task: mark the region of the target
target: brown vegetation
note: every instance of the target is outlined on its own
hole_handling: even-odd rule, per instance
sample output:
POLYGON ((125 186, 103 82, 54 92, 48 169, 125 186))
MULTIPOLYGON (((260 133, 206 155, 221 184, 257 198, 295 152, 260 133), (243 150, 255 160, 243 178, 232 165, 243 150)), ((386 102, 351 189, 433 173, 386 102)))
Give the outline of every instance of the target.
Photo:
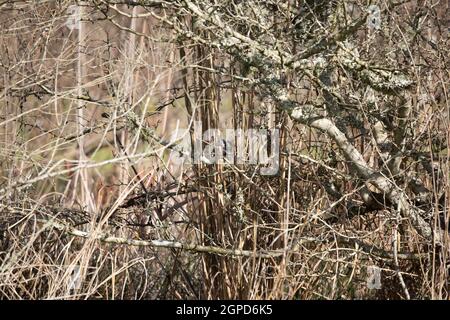
POLYGON ((5 1, 0 1, 0 298, 7 299, 449 299, 449 219, 450 191, 449 70, 450 10, 447 1, 410 0, 402 1, 221 0, 125 1, 105 0, 77 1, 5 1), (194 121, 201 121, 201 133, 209 129, 279 129, 279 169, 276 174, 263 175, 259 164, 180 164, 173 160, 180 143, 170 141, 179 128, 188 128, 186 136, 194 138, 194 121), (370 288, 374 270, 381 271, 380 288, 370 288), (72 14, 78 9, 83 19, 78 24, 72 14))

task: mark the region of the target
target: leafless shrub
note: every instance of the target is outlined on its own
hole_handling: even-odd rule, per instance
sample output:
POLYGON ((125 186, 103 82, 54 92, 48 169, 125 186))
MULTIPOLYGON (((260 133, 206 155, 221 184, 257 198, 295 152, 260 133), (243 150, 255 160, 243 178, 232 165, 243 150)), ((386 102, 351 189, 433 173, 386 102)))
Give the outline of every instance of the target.
MULTIPOLYGON (((449 245, 449 99, 448 95, 449 9, 445 1, 360 1, 155 0, 137 1, 96 0, 90 1, 3 1, 0 5, 0 272, 0 297, 7 299, 200 299, 411 299, 448 299, 449 245), (173 159, 180 151, 180 141, 171 139, 182 129, 194 147, 197 123, 201 134, 210 129, 279 130, 279 171, 271 175, 261 174, 261 164, 236 162, 181 164, 173 159)), ((251 147, 243 145, 232 156, 251 147)), ((200 141, 204 148, 211 141, 200 141)))

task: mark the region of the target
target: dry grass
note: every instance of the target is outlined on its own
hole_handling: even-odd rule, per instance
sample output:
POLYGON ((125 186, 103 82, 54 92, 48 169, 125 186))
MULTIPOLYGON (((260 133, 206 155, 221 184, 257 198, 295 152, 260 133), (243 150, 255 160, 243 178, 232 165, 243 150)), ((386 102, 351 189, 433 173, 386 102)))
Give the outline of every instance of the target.
MULTIPOLYGON (((77 30, 71 32, 64 24, 71 1, 7 1, 0 5, 0 228, 0 298, 5 299, 401 299, 448 299, 449 239, 447 231, 440 246, 425 240, 414 230, 409 220, 396 216, 396 209, 384 202, 382 207, 368 211, 361 195, 365 182, 357 178, 336 144, 323 133, 297 123, 260 98, 257 91, 232 75, 247 75, 246 67, 224 52, 190 39, 180 40, 167 24, 146 13, 154 9, 121 5, 108 8, 98 0, 85 7, 92 22, 83 23, 81 47, 77 30), (192 121, 202 121, 203 128, 280 129, 280 170, 273 176, 261 176, 258 164, 211 164, 179 165, 173 159, 172 145, 166 143, 178 128, 188 128, 192 121), (381 269, 381 289, 369 289, 367 283, 373 265, 381 269), (118 14, 111 22, 104 14, 118 14), (330 182, 340 191, 333 194, 330 182), (147 15, 133 20, 129 15, 147 15), (225 68, 225 76, 216 71, 225 68)), ((411 2, 390 13, 391 25, 389 32, 369 40, 363 35, 356 36, 363 58, 374 61, 385 59, 395 42, 405 36, 405 21, 421 15, 419 7, 428 8, 426 19, 439 50, 418 36, 405 48, 417 61, 415 65, 394 56, 399 68, 410 68, 416 85, 409 92, 412 108, 405 125, 395 112, 390 124, 407 128, 409 157, 402 163, 402 179, 395 181, 410 199, 416 198, 403 178, 418 178, 431 193, 426 200, 430 223, 435 230, 449 229, 449 160, 450 154, 448 78, 448 38, 435 30, 449 27, 445 14, 432 8, 429 1, 411 2), (376 42, 377 52, 368 47, 376 42)), ((352 124, 354 111, 343 111, 340 126, 370 165, 382 168, 382 151, 375 142, 372 117, 362 104, 357 113, 362 126, 352 124)), ((292 95, 300 103, 323 98, 311 80, 300 78, 292 95)), ((345 71, 337 72, 341 92, 362 92, 364 87, 358 82, 344 79, 345 71)), ((189 16, 185 16, 186 29, 193 27, 189 16)))

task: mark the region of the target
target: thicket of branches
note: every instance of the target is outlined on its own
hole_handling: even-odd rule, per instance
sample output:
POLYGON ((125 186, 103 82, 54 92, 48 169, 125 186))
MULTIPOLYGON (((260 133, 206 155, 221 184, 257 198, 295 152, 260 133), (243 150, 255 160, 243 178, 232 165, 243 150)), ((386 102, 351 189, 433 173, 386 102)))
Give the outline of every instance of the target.
POLYGON ((19 1, 0 1, 0 269, 0 298, 134 299, 218 299, 449 299, 449 242, 449 67, 450 11, 447 1, 412 0, 380 1, 350 0, 263 0, 19 1), (261 174, 261 165, 253 163, 181 163, 174 158, 180 151, 180 140, 174 139, 183 127, 194 145, 194 123, 200 123, 200 129, 279 130, 278 171, 270 175, 261 174), (376 269, 381 277, 376 289, 370 287, 376 269))

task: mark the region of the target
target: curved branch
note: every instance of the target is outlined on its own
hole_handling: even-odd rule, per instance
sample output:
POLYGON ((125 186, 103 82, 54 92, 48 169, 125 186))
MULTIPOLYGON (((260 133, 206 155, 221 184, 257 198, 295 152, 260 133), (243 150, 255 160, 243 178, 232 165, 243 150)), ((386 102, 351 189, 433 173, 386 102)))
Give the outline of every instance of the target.
POLYGON ((400 208, 402 215, 410 219, 412 224, 419 234, 428 240, 432 240, 433 236, 433 232, 429 224, 423 218, 420 209, 409 204, 405 198, 402 191, 389 179, 381 173, 376 171, 369 167, 359 151, 350 143, 344 133, 330 120, 326 118, 320 118, 312 112, 313 108, 310 106, 299 106, 287 110, 292 119, 309 126, 320 130, 328 134, 328 136, 334 140, 348 161, 354 166, 359 177, 371 184, 384 193, 389 200, 400 208))

